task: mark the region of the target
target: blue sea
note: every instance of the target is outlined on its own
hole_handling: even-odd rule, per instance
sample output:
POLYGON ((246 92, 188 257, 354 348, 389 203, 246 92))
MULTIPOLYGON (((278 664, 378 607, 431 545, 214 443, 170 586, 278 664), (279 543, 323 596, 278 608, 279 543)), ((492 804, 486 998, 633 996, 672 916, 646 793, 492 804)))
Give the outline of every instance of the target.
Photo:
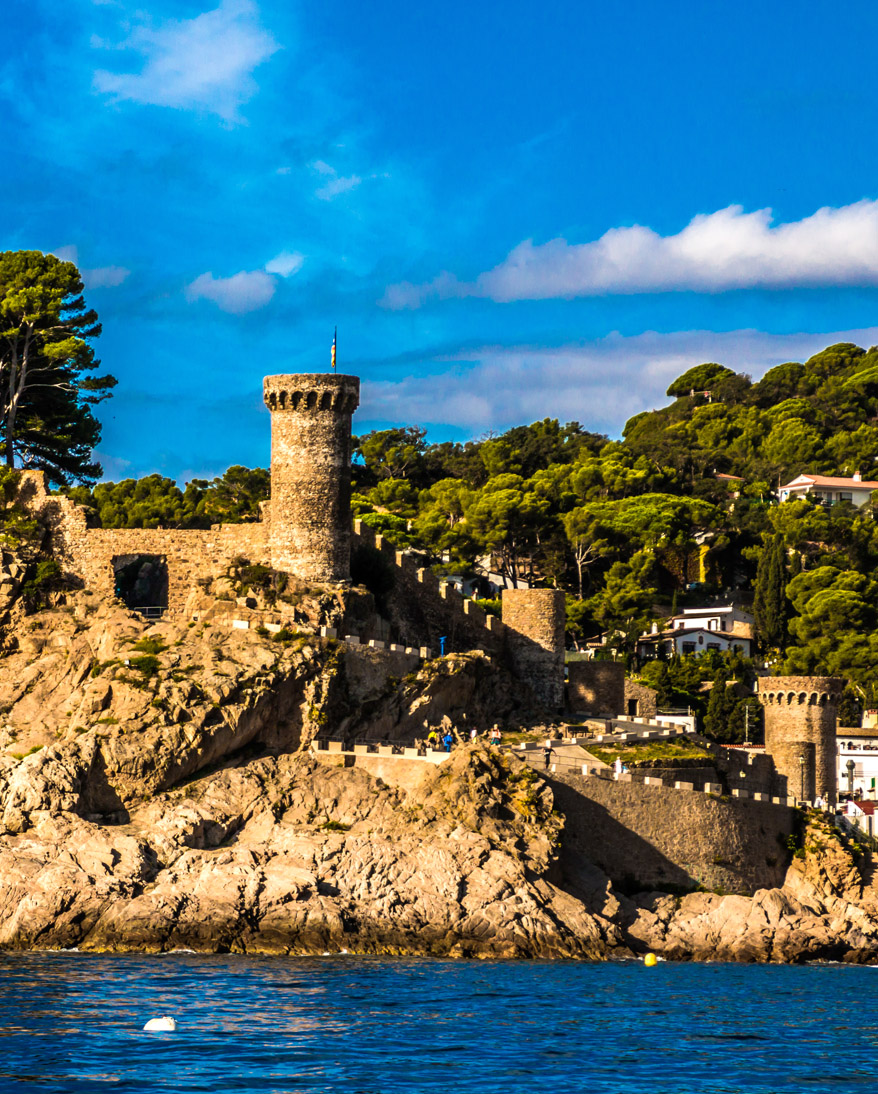
POLYGON ((877 969, 836 966, 749 966, 662 963, 650 969, 638 963, 504 962, 421 960, 340 956, 295 959, 177 954, 150 956, 32 953, 0 956, 0 1092, 76 1092, 259 1092, 444 1092, 629 1094, 844 1092, 874 1088, 878 1044, 877 969), (143 1033, 146 1021, 167 1014, 177 1019, 176 1033, 143 1033))

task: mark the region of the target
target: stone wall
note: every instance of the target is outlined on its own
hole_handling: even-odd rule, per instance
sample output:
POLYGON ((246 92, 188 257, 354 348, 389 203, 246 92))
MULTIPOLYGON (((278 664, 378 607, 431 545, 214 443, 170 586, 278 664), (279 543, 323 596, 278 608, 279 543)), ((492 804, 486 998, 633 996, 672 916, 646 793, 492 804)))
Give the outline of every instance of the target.
POLYGON ((593 661, 573 661, 568 664, 568 706, 571 711, 586 717, 617 716, 625 712, 625 662, 593 661))
POLYGON ((351 417, 359 402, 359 378, 335 373, 268 376, 264 380, 264 399, 271 412, 271 508, 272 512, 271 543, 272 567, 309 581, 346 581, 350 579, 351 522, 350 503, 351 417))
POLYGON ((655 718, 657 714, 656 690, 627 678, 624 683, 624 704, 620 712, 630 717, 635 717, 640 720, 655 718))
POLYGON ((553 589, 504 589, 502 595, 502 619, 507 631, 507 647, 516 673, 531 689, 546 706, 558 710, 564 702, 564 667, 566 614, 564 592, 553 589))
POLYGON ((789 794, 799 797, 804 786, 804 798, 811 801, 818 795, 834 804, 837 789, 836 754, 836 730, 838 705, 845 685, 843 678, 782 676, 758 679, 758 697, 764 708, 766 752, 771 755, 779 775, 786 779, 789 794))
POLYGON ((462 596, 450 583, 442 582, 429 570, 423 567, 417 557, 397 550, 393 544, 357 519, 353 526, 352 546, 355 551, 360 548, 377 553, 377 564, 387 568, 390 585, 379 607, 391 624, 393 639, 409 646, 428 646, 436 654, 440 650, 440 638, 444 636, 446 652, 458 652, 477 648, 494 655, 503 652, 505 629, 500 619, 483 611, 478 605, 462 596))
POLYGON ((623 886, 642 889, 690 889, 702 884, 707 889, 747 894, 782 884, 788 859, 787 838, 794 830, 797 815, 793 809, 760 801, 723 800, 703 793, 574 775, 552 774, 548 779, 555 795, 556 807, 566 816, 562 848, 567 854, 582 855, 623 886))
POLYGON ((167 569, 166 606, 171 613, 181 613, 197 578, 215 575, 225 569, 234 558, 243 556, 252 562, 269 563, 268 525, 262 523, 217 525, 208 530, 130 529, 88 529, 85 509, 63 496, 47 494, 43 472, 23 472, 20 494, 22 502, 38 513, 48 526, 53 554, 66 573, 78 579, 96 594, 112 599, 116 592, 116 565, 141 554, 155 556, 167 569))

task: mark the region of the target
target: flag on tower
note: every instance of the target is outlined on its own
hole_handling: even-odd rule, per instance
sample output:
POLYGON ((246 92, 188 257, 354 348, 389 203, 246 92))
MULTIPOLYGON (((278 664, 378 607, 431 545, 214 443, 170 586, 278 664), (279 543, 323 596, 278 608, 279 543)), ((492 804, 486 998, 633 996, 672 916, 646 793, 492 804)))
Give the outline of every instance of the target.
POLYGON ((337 326, 334 330, 334 335, 331 350, 331 367, 334 372, 336 368, 337 334, 337 326))

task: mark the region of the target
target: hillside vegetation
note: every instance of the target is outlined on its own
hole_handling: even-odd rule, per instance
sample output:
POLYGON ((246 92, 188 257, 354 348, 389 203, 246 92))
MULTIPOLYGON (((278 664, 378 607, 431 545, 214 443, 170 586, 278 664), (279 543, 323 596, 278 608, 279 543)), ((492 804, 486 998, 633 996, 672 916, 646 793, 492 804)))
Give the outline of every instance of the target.
MULTIPOLYGON (((871 505, 859 511, 847 502, 827 508, 804 501, 777 505, 777 487, 802 472, 878 476, 878 351, 845 343, 832 346, 805 362, 777 365, 758 382, 715 363, 698 364, 669 385, 667 406, 635 416, 625 425, 621 440, 611 440, 580 425, 548 419, 473 442, 428 444, 424 429, 409 427, 378 431, 356 439, 353 506, 356 515, 401 546, 423 551, 437 570, 474 576, 483 573, 485 560, 514 583, 523 579, 562 587, 568 595, 568 627, 572 642, 609 630, 618 649, 631 659, 636 637, 655 617, 713 595, 733 595, 746 605, 754 600, 762 654, 780 671, 841 673, 854 680, 861 700, 878 696, 878 581, 878 530, 871 505)), ((92 510, 92 521, 113 527, 147 525, 202 527, 216 520, 254 519, 270 488, 267 472, 234 467, 220 479, 190 483, 185 490, 158 476, 70 491, 92 510)), ((697 667, 669 666, 678 681, 659 680, 671 700, 697 695, 699 682, 718 676, 742 676, 742 669, 714 659, 697 667)))

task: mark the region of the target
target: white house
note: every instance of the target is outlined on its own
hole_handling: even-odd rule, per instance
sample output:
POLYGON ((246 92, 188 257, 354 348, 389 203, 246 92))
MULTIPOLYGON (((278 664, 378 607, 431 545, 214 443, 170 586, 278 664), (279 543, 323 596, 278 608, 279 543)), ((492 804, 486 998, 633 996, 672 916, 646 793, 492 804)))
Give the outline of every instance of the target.
POLYGON ((665 656, 677 654, 700 654, 712 649, 722 653, 737 648, 745 656, 751 656, 753 646, 752 631, 753 617, 733 606, 689 608, 670 618, 664 630, 659 630, 658 625, 654 625, 652 631, 642 635, 637 644, 637 652, 640 657, 655 658, 663 651, 665 656))
POLYGON ((860 795, 864 799, 875 800, 878 795, 878 729, 854 729, 841 727, 837 730, 838 788, 840 793, 860 795))
POLYGON ((873 837, 878 836, 878 816, 876 810, 878 803, 873 800, 864 800, 860 801, 850 801, 843 803, 842 812, 849 822, 865 834, 873 837))
POLYGON ((752 638, 753 616, 733 606, 686 608, 668 621, 668 626, 672 629, 704 628, 710 631, 725 632, 729 634, 740 634, 741 637, 752 638))
POLYGON ((849 478, 802 474, 779 489, 779 502, 810 497, 825 505, 848 501, 859 508, 867 503, 872 493, 878 489, 878 481, 864 481, 859 473, 849 478))

